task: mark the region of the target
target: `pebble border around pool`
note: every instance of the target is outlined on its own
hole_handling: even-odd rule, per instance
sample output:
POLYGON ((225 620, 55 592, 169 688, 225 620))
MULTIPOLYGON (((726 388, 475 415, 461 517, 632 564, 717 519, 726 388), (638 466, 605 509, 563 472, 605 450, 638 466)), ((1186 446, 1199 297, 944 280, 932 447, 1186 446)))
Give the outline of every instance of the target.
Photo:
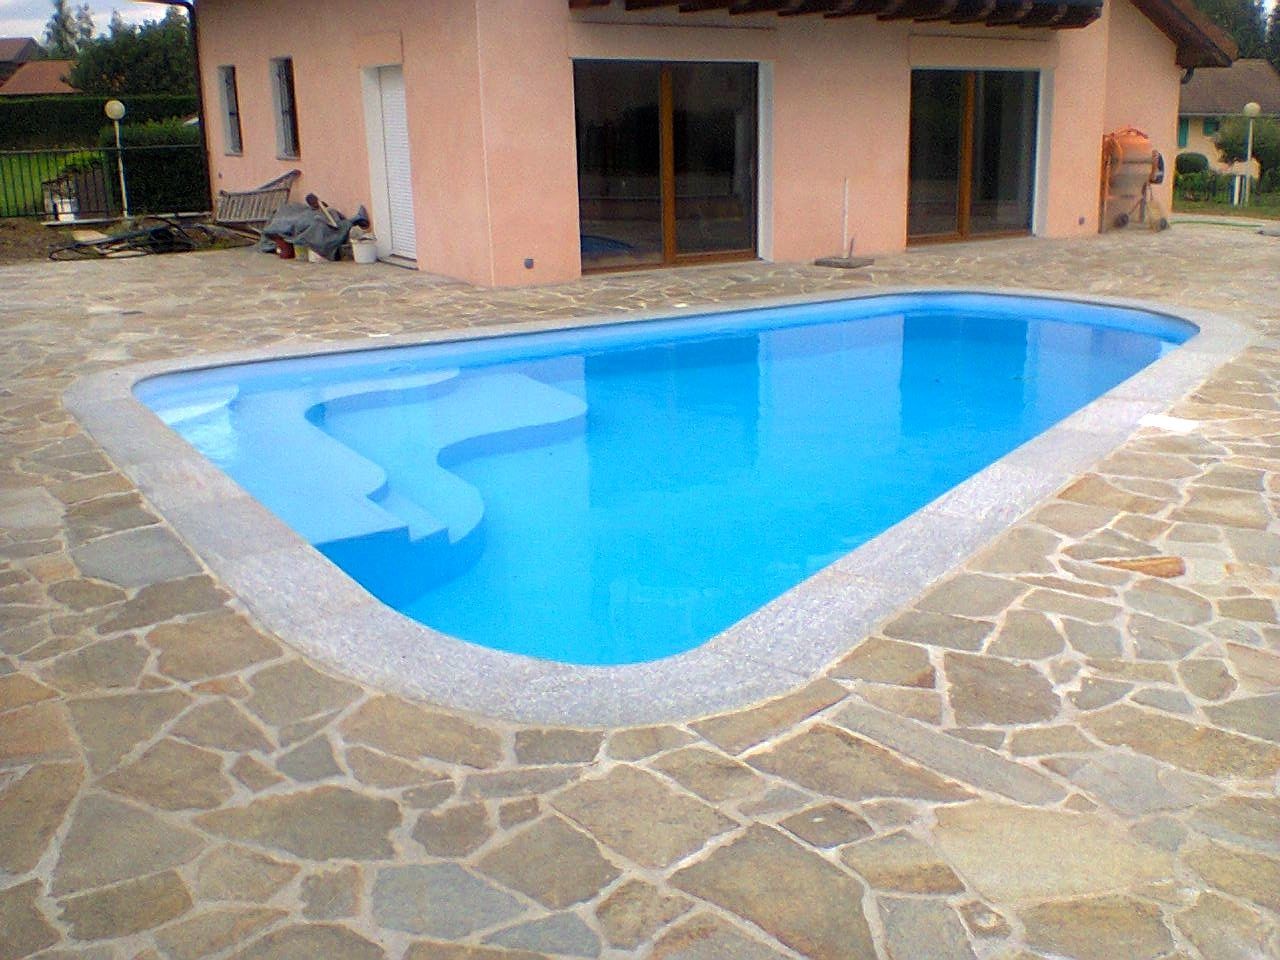
MULTIPOLYGON (((1028 289, 965 287, 946 292, 1040 297, 1139 309, 1192 322, 1201 333, 1121 384, 695 650, 649 663, 607 667, 581 666, 534 659, 467 643, 411 621, 372 597, 171 430, 132 396, 135 383, 158 374, 252 361, 481 338, 562 328, 563 322, 518 323, 472 331, 366 339, 328 345, 322 350, 257 350, 127 366, 83 378, 63 394, 67 407, 193 550, 263 624, 295 648, 360 681, 442 705, 518 722, 612 726, 671 721, 744 706, 798 687, 868 634, 872 626, 975 552, 1029 510, 1122 443, 1148 416, 1162 413, 1255 339, 1242 325, 1222 316, 1136 300, 1028 289)), ((931 288, 914 287, 787 297, 732 304, 575 319, 574 328, 834 300, 929 292, 931 288)))

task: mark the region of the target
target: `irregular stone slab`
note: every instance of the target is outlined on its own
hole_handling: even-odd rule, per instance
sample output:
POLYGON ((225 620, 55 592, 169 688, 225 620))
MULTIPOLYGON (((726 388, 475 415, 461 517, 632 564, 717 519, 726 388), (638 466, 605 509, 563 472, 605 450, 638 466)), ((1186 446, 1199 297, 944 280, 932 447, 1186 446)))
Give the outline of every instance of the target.
POLYGON ((581 775, 581 768, 574 766, 524 768, 476 773, 467 776, 463 792, 468 796, 485 798, 536 795, 548 794, 581 775))
POLYGON ((1213 840, 1185 854, 1184 861, 1213 886, 1225 893, 1241 898, 1276 912, 1280 912, 1280 861, 1260 854, 1235 850, 1213 840))
POLYGON ((689 747, 661 757, 652 766, 665 773, 694 793, 713 803, 718 803, 762 792, 765 786, 764 781, 745 764, 712 750, 699 747, 689 747))
POLYGON ((781 821, 779 825, 806 842, 818 847, 827 848, 850 842, 870 835, 874 831, 862 817, 840 804, 828 802, 797 813, 781 821))
POLYGON ((71 579, 52 584, 48 589, 49 598, 77 612, 95 610, 124 600, 127 596, 126 592, 116 587, 83 579, 71 579))
POLYGON ((217 901, 238 900, 251 903, 265 902, 288 883, 300 870, 298 866, 280 861, 259 852, 235 845, 225 845, 213 849, 198 866, 196 877, 196 894, 200 899, 217 901))
POLYGON ((427 866, 410 865, 381 868, 378 872, 371 896, 371 907, 375 921, 382 927, 416 934, 455 939, 519 916, 525 910, 516 899, 502 892, 455 864, 446 863, 427 866))
POLYGON ((341 958, 345 960, 384 960, 385 956, 383 949, 343 926, 312 924, 290 926, 271 932, 245 949, 233 955, 232 960, 317 960, 321 958, 341 958))
POLYGON ((1064 619, 1062 623, 1069 643, 1074 650, 1088 657, 1103 658, 1115 658, 1123 653, 1123 639, 1119 630, 1111 626, 1099 624, 1093 624, 1071 619, 1064 619))
POLYGON ((283 755, 275 762, 278 770, 297 782, 313 782, 344 773, 337 764, 331 744, 327 737, 319 735, 294 748, 283 755))
POLYGON ((601 944, 599 937, 577 916, 571 913, 563 913, 511 927, 488 936, 484 942, 515 949, 526 949, 540 953, 567 956, 594 958, 600 956, 601 944))
POLYGON ((949 697, 958 722, 967 725, 1002 725, 1031 723, 1056 717, 1061 705, 1048 679, 1031 665, 1015 664, 998 658, 949 652, 944 657, 945 670, 949 684, 949 697))
POLYGON ((1230 695, 1236 688, 1237 682, 1227 669, 1223 661, 1215 659, 1193 659, 1178 664, 1177 671, 1184 687, 1195 696, 1203 700, 1218 701, 1230 695))
POLYGON ((1123 896, 1107 896, 1040 904, 1021 913, 1026 931, 1026 940, 1033 948, 1082 960, 1115 960, 1118 956, 1130 960, 1158 960, 1174 948, 1172 937, 1162 921, 1159 908, 1150 903, 1123 896))
POLYGON ((234 791, 232 784, 222 773, 222 758, 216 753, 171 739, 164 739, 149 749, 136 761, 120 769, 102 781, 104 787, 153 807, 169 810, 209 809, 219 806, 231 797, 234 791))
POLYGON ((835 719, 840 725, 890 748, 933 771, 1024 803, 1045 804, 1062 800, 1066 794, 1062 787, 1037 771, 1009 760, 991 751, 930 728, 857 703, 851 703, 835 719))
POLYGON ((250 751, 270 752, 274 749, 261 727, 234 703, 226 699, 219 699, 197 705, 186 712, 170 729, 172 735, 198 745, 236 753, 246 753, 250 751))
POLYGON ((737 824, 698 800, 679 794, 651 775, 629 766, 616 766, 602 779, 582 781, 554 799, 554 806, 584 827, 603 844, 642 865, 652 867, 665 866, 703 846, 712 837, 734 828, 737 824))
POLYGON ((187 912, 193 906, 190 894, 175 872, 167 871, 160 874, 128 881, 118 885, 72 897, 62 902, 61 920, 70 927, 73 936, 80 940, 110 939, 129 935, 157 927, 187 912))
POLYGON ((1247 647, 1237 643, 1227 643, 1226 648, 1227 658, 1231 663, 1243 689, 1270 692, 1280 685, 1280 657, 1265 651, 1247 647))
POLYGON ((1257 530, 1266 530, 1270 519, 1264 498, 1260 494, 1201 486, 1191 486, 1185 505, 1174 510, 1169 516, 1170 520, 1193 523, 1200 523, 1257 530))
POLYGON ((953 909, 942 903, 926 900, 884 898, 879 901, 885 932, 885 947, 889 960, 974 960, 974 955, 963 926, 953 909))
MULTIPOLYGON (((993 573, 1053 573, 1054 568, 1047 558, 1054 555, 1061 543, 1060 539, 1048 531, 1026 527, 1017 527, 1006 532, 990 547, 980 553, 972 564, 973 568, 993 573)), ((1046 522, 1040 517, 1053 506, 1042 511, 1036 518, 1042 522, 1046 522)), ((1064 507, 1074 507, 1074 505, 1060 505, 1064 507)))
POLYGON ((249 755, 241 755, 232 766, 230 771, 237 780, 253 792, 259 792, 284 781, 284 777, 249 755))
POLYGON ((411 785, 428 783, 442 779, 439 775, 428 772, 403 761, 357 745, 346 750, 345 757, 348 767, 361 783, 386 789, 406 787, 411 785))
POLYGON ((1104 624, 1113 621, 1119 612, 1119 608, 1113 604, 1067 592, 1041 588, 1034 591, 1022 600, 1022 605, 1028 609, 1071 618, 1095 624, 1104 624))
POLYGON ((195 818, 199 826, 228 838, 281 849, 307 859, 324 860, 337 858, 380 859, 392 856, 393 850, 387 834, 399 825, 401 817, 398 806, 391 800, 370 797, 342 787, 322 786, 305 792, 259 798, 246 807, 218 810, 195 818))
POLYGON ((24 706, 57 697, 57 692, 25 674, 16 673, 0 677, 0 714, 24 706))
POLYGON ((1132 756, 1117 752, 1109 752, 1092 758, 1071 775, 1070 779, 1093 797, 1125 816, 1138 817, 1164 810, 1181 810, 1215 796, 1216 790, 1208 782, 1164 766, 1145 756, 1132 756))
POLYGON ((1061 499, 1091 506, 1111 508, 1118 512, 1152 515, 1161 511, 1165 505, 1162 501, 1130 493, 1095 475, 1088 475, 1076 481, 1058 494, 1061 499))
POLYGON ((865 739, 826 725, 818 725, 750 758, 749 762, 755 767, 820 793, 854 801, 876 797, 906 797, 952 803, 973 796, 969 790, 926 769, 905 761, 865 739))
POLYGON ((983 938, 1004 937, 1009 935, 1011 929, 1005 917, 985 903, 975 900, 960 904, 959 911, 964 924, 973 936, 983 938))
POLYGON ((1133 840, 1117 825, 1102 816, 1035 809, 985 801, 937 809, 934 837, 942 854, 983 896, 999 903, 1074 897, 1103 889, 1123 889, 1166 878, 1174 866, 1169 853, 1133 840))
POLYGON ((331 920, 354 916, 360 909, 362 877, 360 868, 353 864, 334 870, 310 875, 302 881, 300 893, 303 904, 303 915, 309 920, 331 920))
POLYGON ((228 594, 217 586, 207 575, 153 584, 142 589, 112 617, 97 628, 99 633, 106 634, 148 626, 176 617, 216 610, 229 599, 228 594))
POLYGON ((1280 833, 1276 828, 1280 821, 1280 797, 1225 797, 1215 803, 1201 807, 1194 812, 1190 822, 1196 829, 1208 835, 1237 844, 1280 853, 1280 833))
POLYGON ((287 915, 285 911, 261 908, 218 908, 205 911, 171 925, 155 934, 156 943, 170 960, 198 960, 250 939, 257 931, 287 915))
POLYGON ((83 693, 92 691, 135 686, 149 656, 148 651, 131 636, 121 636, 90 645, 80 650, 57 658, 43 674, 48 681, 66 693, 83 693))
POLYGON ((1095 745, 1081 734, 1074 726, 1065 726, 1033 728, 1015 731, 1009 738, 1009 750, 1015 756, 1041 756, 1066 753, 1089 752, 1096 749, 1095 745))
POLYGON ((88 795, 80 801, 67 834, 60 847, 60 857, 53 871, 52 893, 61 895, 161 872, 182 865, 195 858, 205 842, 195 831, 170 824, 151 813, 106 796, 88 795))
POLYGON ((1276 622, 1276 609, 1270 600, 1260 597, 1234 597, 1217 600, 1218 611, 1222 617, 1256 623, 1271 624, 1276 622))
POLYGON ((886 836, 854 844, 842 850, 842 861, 874 889, 921 894, 944 894, 960 892, 965 887, 953 870, 928 845, 904 832, 897 832, 886 836))
POLYGON ((113 583, 126 589, 142 587, 163 581, 179 579, 200 574, 202 570, 179 539, 167 530, 157 525, 102 537, 72 549, 71 554, 73 560, 84 576, 113 583))
POLYGON ((523 893, 552 909, 561 909, 592 897, 619 876, 619 870, 602 856, 596 843, 558 817, 550 816, 540 820, 484 856, 477 866, 482 872, 508 887, 523 893))
POLYGON ((1136 691, 1130 698, 1133 703, 1152 707, 1172 713, 1190 715, 1193 711, 1190 701, 1182 692, 1165 688, 1154 687, 1136 691))
POLYGON ((748 920, 796 951, 815 960, 876 960, 877 954, 862 908, 863 885, 824 859, 772 829, 753 824, 742 836, 715 851, 703 860, 672 875, 672 885, 714 903, 748 920), (775 877, 786 876, 788 895, 778 896, 775 877))
POLYGON ((1177 914, 1174 921, 1177 929, 1194 944, 1203 956, 1221 960, 1256 960, 1261 957, 1280 956, 1280 932, 1264 923, 1258 915, 1214 893, 1202 893, 1191 906, 1177 914))
POLYGON ((931 688, 935 685, 935 672, 927 651, 924 647, 874 636, 864 641, 830 671, 830 676, 843 679, 863 679, 871 682, 910 687, 931 688))
POLYGON ((321 714, 339 710, 356 700, 361 694, 360 688, 354 684, 328 676, 315 670, 298 658, 281 664, 267 667, 255 673, 249 682, 253 692, 246 704, 247 708, 268 724, 281 726, 321 714))
POLYGON ((688 911, 692 903, 687 897, 658 889, 641 879, 625 881, 596 908, 596 915, 608 943, 616 948, 633 949, 648 941, 653 933, 688 911))
POLYGON ((500 805, 498 817, 500 827, 506 829, 535 819, 542 811, 541 800, 535 796, 521 799, 506 801, 500 805))
POLYGON ((243 670, 255 664, 276 658, 282 654, 280 646, 263 635, 241 616, 233 613, 222 613, 194 618, 184 623, 158 626, 147 634, 147 642, 159 653, 158 672, 175 679, 191 682, 243 670))
POLYGON ((661 938, 650 955, 649 960, 783 960, 783 954, 757 940, 749 939, 734 926, 708 913, 700 913, 686 921, 661 938))
POLYGON ((180 691, 173 690, 149 693, 134 693, 70 701, 68 707, 72 721, 83 745, 92 771, 103 773, 115 766, 118 761, 140 743, 155 736, 162 726, 185 709, 193 698, 180 691))
POLYGON ((693 729, 708 740, 730 753, 737 754, 797 724, 843 698, 847 692, 839 684, 823 679, 809 685, 796 692, 767 702, 760 706, 715 717, 692 724, 693 729))
POLYGON ((1133 689, 1132 684, 1086 676, 1081 682, 1079 691, 1069 694, 1068 698, 1077 709, 1088 712, 1111 704, 1123 698, 1133 689))
POLYGON ((1120 703, 1105 711, 1085 717, 1081 722, 1095 737, 1111 745, 1122 745, 1190 771, 1213 777, 1238 777, 1248 779, 1266 779, 1280 771, 1280 748, 1165 715, 1154 714, 1120 703))
POLYGON ((475 802, 449 808, 439 813, 424 813, 419 819, 413 830, 413 836, 432 856, 451 857, 461 857, 479 848, 493 833, 493 827, 489 820, 484 802, 475 802))
POLYGON ((0 889, 0 930, 5 934, 0 939, 0 960, 15 960, 32 955, 43 948, 57 943, 61 938, 57 930, 52 927, 36 905, 37 900, 41 894, 41 884, 39 880, 33 880, 5 889, 0 889))
POLYGON ((523 950, 513 950, 501 947, 465 945, 435 941, 418 941, 410 945, 402 960, 548 960, 547 955, 534 953, 523 950))
POLYGON ((65 719, 65 712, 58 702, 42 701, 0 715, 0 769, 10 766, 22 766, 46 760, 73 759, 78 752, 65 719))
POLYGON ((916 603, 918 609, 975 618, 989 617, 1002 612, 1026 591, 1026 587, 1016 582, 982 574, 960 573, 926 592, 916 603))
POLYGON ((1267 695, 1238 699, 1224 704, 1206 707, 1204 712, 1215 722, 1231 729, 1273 742, 1280 742, 1280 692, 1267 695))
POLYGON ((1183 576, 1186 572, 1186 566, 1182 557, 1170 556, 1152 556, 1135 558, 1105 559, 1094 561, 1102 565, 1134 572, 1149 576, 1168 579, 1183 576))
POLYGON ((413 760, 427 757, 478 768, 494 767, 502 758, 501 742, 495 733, 454 715, 425 709, 391 696, 373 697, 343 724, 342 731, 347 740, 365 744, 387 753, 413 760))
POLYGON ((694 739, 689 733, 674 727, 665 726, 628 729, 616 732, 610 736, 607 751, 610 756, 618 760, 627 761, 642 759, 663 751, 687 744, 694 739))
POLYGON ((34 869, 62 822, 83 778, 83 769, 76 763, 35 766, 0 793, 0 869, 14 876, 34 869))
POLYGON ((1159 580, 1149 579, 1136 582, 1125 594, 1125 598, 1130 607, 1140 610, 1154 617, 1190 626, 1206 623, 1213 616, 1213 607, 1209 601, 1189 590, 1159 580))
POLYGON ((594 759, 603 740, 603 734, 597 731, 587 731, 563 729, 531 729, 517 731, 515 737, 516 759, 523 764, 583 763, 594 759))
POLYGON ((980 650, 994 626, 989 622, 968 619, 952 615, 911 610, 900 615, 884 628, 884 633, 889 637, 914 643, 973 651, 980 650))
POLYGON ((1014 610, 1007 613, 1003 625, 988 645, 986 652, 991 656, 1021 659, 1042 659, 1060 653, 1064 647, 1063 638, 1051 621, 1042 612, 1014 610))

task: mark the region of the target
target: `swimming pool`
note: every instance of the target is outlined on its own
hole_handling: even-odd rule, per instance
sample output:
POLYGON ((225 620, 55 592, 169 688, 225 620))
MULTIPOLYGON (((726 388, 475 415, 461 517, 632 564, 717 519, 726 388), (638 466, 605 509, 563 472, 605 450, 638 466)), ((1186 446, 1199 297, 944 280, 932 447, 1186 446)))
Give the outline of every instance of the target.
POLYGON ((134 393, 178 433, 378 598, 437 631, 491 648, 571 664, 641 664, 695 649, 1158 359, 1197 331, 1186 321, 1131 309, 1042 298, 930 293, 842 300, 468 341, 219 367, 143 379, 134 393))

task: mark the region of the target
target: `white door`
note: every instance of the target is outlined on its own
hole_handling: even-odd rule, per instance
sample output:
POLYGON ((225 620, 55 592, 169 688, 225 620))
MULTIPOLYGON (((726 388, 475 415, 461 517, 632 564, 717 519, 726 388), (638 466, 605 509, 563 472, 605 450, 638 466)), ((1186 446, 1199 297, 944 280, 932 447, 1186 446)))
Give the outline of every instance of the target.
POLYGON ((383 148, 388 199, 390 251, 392 255, 413 259, 417 259, 406 101, 403 72, 400 66, 378 68, 378 83, 381 106, 383 148))

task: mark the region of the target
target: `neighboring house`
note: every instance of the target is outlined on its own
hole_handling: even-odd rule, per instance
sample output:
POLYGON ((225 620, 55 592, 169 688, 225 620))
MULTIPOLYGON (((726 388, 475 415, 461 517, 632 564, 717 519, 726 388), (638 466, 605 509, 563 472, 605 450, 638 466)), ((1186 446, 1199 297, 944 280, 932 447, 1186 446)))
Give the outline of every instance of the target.
POLYGON ((75 64, 74 60, 34 60, 20 64, 16 72, 0 86, 0 96, 35 96, 72 94, 78 92, 64 80, 75 64))
POLYGON ((39 58, 41 54, 41 49, 35 39, 27 37, 0 37, 0 86, 18 69, 22 63, 39 58))
MULTIPOLYGON (((480 284, 513 285, 566 280, 588 270, 754 258, 794 262, 841 252, 854 237, 859 252, 895 251, 915 242, 1012 235, 1075 236, 1098 230, 1101 138, 1115 128, 1138 126, 1167 157, 1174 153, 1180 80, 1187 68, 1226 66, 1236 53, 1232 41, 1185 0, 952 0, 312 0, 302 12, 295 0, 195 0, 213 183, 228 190, 252 187, 296 167, 304 173, 298 192, 314 192, 346 210, 368 203, 383 253, 480 284)), ((1157 188, 1167 207, 1171 186, 1157 188)))
MULTIPOLYGON (((1196 72, 1183 88, 1179 106, 1178 153, 1199 153, 1207 157, 1212 170, 1237 174, 1245 173, 1244 161, 1229 165, 1222 162, 1214 141, 1223 119, 1233 116, 1241 116, 1245 103, 1258 102, 1263 117, 1280 118, 1280 73, 1265 59, 1241 59, 1225 69, 1196 72)), ((1257 162, 1253 160, 1251 174, 1256 178, 1260 172, 1257 162)))

